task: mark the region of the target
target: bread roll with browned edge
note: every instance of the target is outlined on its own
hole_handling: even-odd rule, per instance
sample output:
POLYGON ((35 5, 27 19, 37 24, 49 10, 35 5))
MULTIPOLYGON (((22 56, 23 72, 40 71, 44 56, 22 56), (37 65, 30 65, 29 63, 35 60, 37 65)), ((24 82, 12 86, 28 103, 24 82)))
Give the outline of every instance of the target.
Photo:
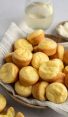
POLYGON ((19 75, 19 79, 21 84, 25 86, 29 86, 34 84, 39 80, 39 76, 37 70, 31 66, 26 66, 28 67, 24 67, 20 70, 19 75))
POLYGON ((41 101, 47 100, 46 99, 46 88, 48 85, 48 83, 44 81, 40 81, 42 82, 39 82, 34 85, 33 85, 32 89, 32 93, 33 97, 41 101))
POLYGON ((56 52, 57 47, 57 43, 49 38, 45 38, 45 40, 43 40, 39 43, 38 47, 38 51, 40 51, 48 55, 49 56, 54 55, 56 52))
POLYGON ((37 52, 33 54, 32 62, 31 63, 34 68, 38 69, 42 63, 49 61, 49 57, 45 54, 41 52, 37 52))
POLYGON ((62 45, 58 44, 57 47, 56 53, 50 57, 53 59, 56 58, 62 59, 60 60, 63 60, 64 52, 64 47, 62 45))
POLYGON ((48 82, 53 82, 61 78, 62 77, 63 77, 62 71, 61 73, 59 66, 58 66, 55 62, 50 60, 50 61, 44 63, 40 65, 39 70, 39 72, 40 78, 48 82))
POLYGON ((25 97, 29 97, 31 94, 32 90, 32 86, 26 86, 26 87, 19 83, 21 82, 17 81, 15 84, 15 90, 18 95, 25 97))
POLYGON ((17 49, 13 52, 12 57, 13 62, 20 68, 26 66, 28 66, 30 63, 32 58, 32 54, 31 51, 30 51, 26 49, 18 48, 20 49, 17 49))
POLYGON ((68 50, 65 50, 64 53, 63 61, 65 65, 68 65, 68 50))
POLYGON ((61 77, 54 82, 58 82, 64 84, 65 84, 65 73, 62 73, 61 71, 61 77))
POLYGON ((64 71, 65 74, 68 74, 68 66, 65 66, 64 71))
POLYGON ((60 71, 63 71, 64 67, 63 61, 57 58, 51 60, 53 61, 53 62, 57 64, 57 65, 60 69, 60 71))
POLYGON ((5 63, 5 64, 1 66, 0 71, 0 80, 5 83, 14 83, 18 78, 18 74, 19 70, 17 66, 15 64, 11 63, 5 63))
POLYGON ((12 52, 7 54, 6 53, 5 60, 7 62, 13 62, 12 59, 12 52))
POLYGON ((27 40, 34 46, 39 44, 41 40, 44 40, 45 34, 44 36, 44 31, 40 29, 41 30, 37 30, 29 34, 28 33, 27 40))
POLYGON ((65 79, 65 85, 68 89, 68 74, 66 74, 65 79))
POLYGON ((23 49, 27 49, 31 51, 33 51, 33 48, 31 44, 25 39, 19 39, 15 41, 14 46, 14 50, 21 48, 23 49))
POLYGON ((46 96, 49 101, 59 104, 64 103, 66 100, 68 95, 67 88, 61 83, 56 82, 54 83, 53 83, 49 85, 48 86, 46 89, 46 96))

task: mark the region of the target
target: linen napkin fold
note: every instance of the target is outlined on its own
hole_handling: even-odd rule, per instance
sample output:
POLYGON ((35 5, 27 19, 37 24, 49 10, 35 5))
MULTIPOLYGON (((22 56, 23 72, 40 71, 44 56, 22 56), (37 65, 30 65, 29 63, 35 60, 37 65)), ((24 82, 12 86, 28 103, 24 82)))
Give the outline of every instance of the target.
MULTIPOLYGON (((14 42, 15 41, 19 38, 24 38, 22 37, 26 36, 26 32, 28 32, 28 31, 27 28, 26 28, 27 31, 23 31, 22 29, 26 29, 24 28, 24 25, 22 28, 20 24, 19 28, 15 23, 11 23, 10 27, 8 29, 5 33, 0 43, 0 68, 1 66, 2 65, 4 61, 3 60, 6 54, 6 53, 11 52, 12 48, 12 46, 14 42)), ((56 104, 52 102, 46 101, 39 101, 35 99, 31 98, 25 98, 20 96, 16 94, 12 86, 8 84, 5 84, 0 81, 0 85, 2 86, 9 92, 14 96, 20 100, 30 104, 41 106, 47 106, 52 109, 59 113, 64 114, 62 115, 68 116, 68 98, 65 103, 60 104, 56 104)), ((67 44, 62 44, 66 46, 67 49, 67 44)))
POLYGON ((19 38, 23 38, 25 34, 15 23, 11 23, 11 24, 8 29, 5 33, 3 37, 0 42, 0 67, 3 63, 3 60, 6 54, 7 53, 8 53, 12 50, 12 46, 15 40, 19 38))

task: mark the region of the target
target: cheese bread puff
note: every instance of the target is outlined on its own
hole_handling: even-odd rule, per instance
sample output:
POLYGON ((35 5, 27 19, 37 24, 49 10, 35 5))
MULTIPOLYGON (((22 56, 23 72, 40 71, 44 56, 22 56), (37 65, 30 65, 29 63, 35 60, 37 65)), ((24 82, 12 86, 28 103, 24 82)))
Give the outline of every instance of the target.
POLYGON ((33 46, 38 45, 41 40, 44 40, 44 31, 40 29, 41 30, 37 30, 31 33, 27 36, 27 39, 33 46))
POLYGON ((16 42, 14 44, 14 50, 20 48, 24 49, 25 48, 31 51, 33 51, 33 48, 31 44, 25 39, 20 39, 16 40, 16 42))
POLYGON ((49 59, 47 55, 41 52, 38 52, 33 54, 32 62, 32 66, 37 69, 38 69, 41 64, 45 62, 49 61, 49 59))
POLYGON ((41 41, 38 46, 38 50, 42 52, 43 52, 49 56, 54 55, 56 52, 57 47, 57 43, 54 41, 48 38, 46 38, 46 39, 41 41))
POLYGON ((61 72, 64 68, 64 65, 62 61, 63 60, 57 59, 52 59, 52 60, 60 69, 61 72))
POLYGON ((13 107, 9 107, 7 111, 7 115, 6 113, 7 117, 15 117, 15 111, 13 107))
POLYGON ((32 58, 32 54, 29 50, 20 48, 18 49, 17 49, 13 52, 12 57, 13 62, 20 68, 24 66, 26 66, 30 64, 32 58))
POLYGON ((52 61, 47 61, 49 62, 46 62, 40 65, 39 70, 39 74, 41 78, 42 79, 46 81, 51 82, 55 81, 61 77, 62 77, 62 75, 59 68, 56 63, 52 61))
POLYGON ((64 54, 63 61, 65 65, 68 65, 68 50, 65 50, 64 54))
POLYGON ((68 74, 68 66, 65 66, 64 71, 65 74, 68 74))
POLYGON ((62 45, 58 44, 57 49, 55 54, 51 56, 52 59, 57 58, 58 58, 62 60, 63 60, 64 52, 64 47, 62 45))
POLYGON ((46 96, 49 101, 53 102, 58 104, 61 103, 65 102, 67 98, 67 89, 66 88, 63 84, 56 82, 54 83, 53 83, 49 85, 48 86, 46 89, 46 96))
POLYGON ((61 72, 61 77, 54 82, 58 82, 64 84, 65 82, 65 74, 61 72))
POLYGON ((6 99, 1 93, 0 96, 0 112, 2 112, 6 106, 6 102, 7 104, 6 99))
POLYGON ((36 70, 36 69, 31 66, 26 66, 28 67, 24 67, 20 70, 19 75, 19 77, 20 83, 24 85, 25 86, 29 86, 34 84, 39 80, 39 76, 36 70))
POLYGON ((20 112, 18 112, 15 117, 24 117, 24 114, 20 112))
POLYGON ((31 94, 32 90, 32 86, 26 86, 26 87, 19 83, 21 82, 17 81, 15 84, 15 89, 16 93, 20 95, 20 96, 29 97, 31 94))
POLYGON ((12 83, 16 81, 17 79, 18 74, 19 70, 17 66, 15 64, 11 63, 6 63, 3 65, 2 66, 0 69, 0 80, 5 83, 12 83))
POLYGON ((15 111, 13 107, 9 107, 6 114, 0 114, 0 117, 15 117, 15 111))
POLYGON ((68 72, 65 77, 65 84, 68 89, 68 72))
POLYGON ((8 62, 12 62, 12 53, 8 53, 5 57, 5 61, 8 62))
POLYGON ((47 100, 46 99, 46 88, 48 85, 48 83, 43 81, 41 82, 36 83, 38 84, 33 85, 32 89, 32 93, 33 97, 41 101, 47 100))
POLYGON ((9 107, 7 110, 7 112, 2 113, 1 112, 0 117, 24 117, 24 114, 21 112, 16 112, 14 108, 13 107, 9 107))

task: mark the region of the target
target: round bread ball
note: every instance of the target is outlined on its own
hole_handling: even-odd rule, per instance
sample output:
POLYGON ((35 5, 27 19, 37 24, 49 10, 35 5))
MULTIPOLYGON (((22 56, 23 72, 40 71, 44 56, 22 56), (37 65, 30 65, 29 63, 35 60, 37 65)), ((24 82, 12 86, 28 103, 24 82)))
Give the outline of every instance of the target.
POLYGON ((18 74, 19 70, 17 66, 15 64, 11 63, 6 63, 3 65, 2 66, 0 69, 0 80, 5 83, 14 83, 18 78, 18 74))
POLYGON ((57 82, 53 83, 49 85, 48 86, 46 89, 46 96, 49 101, 59 104, 65 102, 67 98, 68 95, 66 87, 62 84, 57 82))
POLYGON ((58 44, 57 47, 56 53, 50 57, 53 59, 56 58, 60 58, 58 59, 63 60, 64 54, 64 47, 62 45, 58 44))
POLYGON ((26 87, 22 85, 18 80, 15 84, 15 89, 16 93, 20 95, 21 96, 25 97, 29 97, 31 94, 32 90, 32 86, 26 86, 26 87))
POLYGON ((13 62, 20 68, 26 66, 30 64, 32 58, 32 54, 31 51, 30 51, 26 49, 18 48, 20 49, 17 49, 13 52, 12 57, 13 62))
POLYGON ((57 66, 59 67, 60 71, 63 71, 64 67, 63 61, 57 58, 56 59, 52 59, 53 62, 56 63, 57 66))
POLYGON ((60 72, 60 68, 58 66, 55 62, 50 60, 50 61, 44 63, 40 65, 39 70, 39 72, 40 78, 44 80, 49 82, 53 82, 60 78, 61 76, 62 78, 62 73, 60 72))
POLYGON ((49 56, 54 55, 56 52, 57 47, 57 43, 54 41, 48 38, 44 39, 46 40, 43 40, 39 43, 37 49, 38 47, 38 51, 40 51, 48 55, 49 56))
POLYGON ((39 80, 39 76, 37 70, 31 66, 26 66, 28 67, 24 67, 20 70, 19 75, 19 77, 20 83, 24 85, 25 86, 29 86, 34 84, 39 80))
POLYGON ((42 81, 40 82, 39 82, 34 85, 33 84, 32 90, 32 94, 35 99, 42 101, 46 100, 46 87, 48 86, 48 82, 42 81))
POLYGON ((27 49, 31 51, 33 51, 33 48, 31 44, 25 39, 19 39, 15 41, 14 46, 14 50, 21 48, 23 49, 27 49))
POLYGON ((27 40, 34 46, 39 44, 41 41, 42 40, 44 40, 45 34, 44 36, 44 31, 40 29, 41 30, 37 30, 31 33, 27 36, 27 40))
POLYGON ((49 61, 49 57, 45 54, 41 52, 37 52, 33 54, 32 62, 31 62, 33 67, 37 69, 39 68, 42 63, 49 61))

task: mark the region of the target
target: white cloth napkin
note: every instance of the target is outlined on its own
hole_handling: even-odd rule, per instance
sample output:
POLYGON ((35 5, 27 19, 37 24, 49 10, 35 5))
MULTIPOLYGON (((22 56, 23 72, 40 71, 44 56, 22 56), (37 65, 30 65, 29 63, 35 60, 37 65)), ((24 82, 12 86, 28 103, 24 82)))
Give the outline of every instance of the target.
POLYGON ((6 53, 10 52, 12 50, 12 46, 15 40, 24 36, 25 34, 15 23, 11 23, 11 24, 8 29, 5 33, 0 43, 0 67, 3 63, 3 58, 5 57, 6 53))
MULTIPOLYGON (((14 23, 12 23, 4 35, 0 43, 0 67, 3 63, 3 60, 6 54, 6 53, 11 52, 12 46, 12 45, 16 39, 17 40, 19 38, 26 36, 26 32, 27 32, 28 35, 28 30, 27 29, 23 24, 21 28, 21 24, 19 27, 14 23), (25 28, 27 31, 23 31, 25 28)), ((14 90, 12 86, 11 88, 11 85, 3 84, 5 83, 0 82, 1 85, 6 89, 7 89, 7 91, 11 92, 16 98, 20 99, 25 102, 31 104, 42 106, 47 106, 52 109, 59 113, 63 114, 64 115, 68 116, 68 98, 67 101, 65 103, 59 104, 55 104, 51 102, 47 101, 44 101, 42 102, 35 99, 28 99, 17 95, 17 93, 16 95, 14 90)), ((66 46, 67 49, 67 44, 62 44, 66 46)))

